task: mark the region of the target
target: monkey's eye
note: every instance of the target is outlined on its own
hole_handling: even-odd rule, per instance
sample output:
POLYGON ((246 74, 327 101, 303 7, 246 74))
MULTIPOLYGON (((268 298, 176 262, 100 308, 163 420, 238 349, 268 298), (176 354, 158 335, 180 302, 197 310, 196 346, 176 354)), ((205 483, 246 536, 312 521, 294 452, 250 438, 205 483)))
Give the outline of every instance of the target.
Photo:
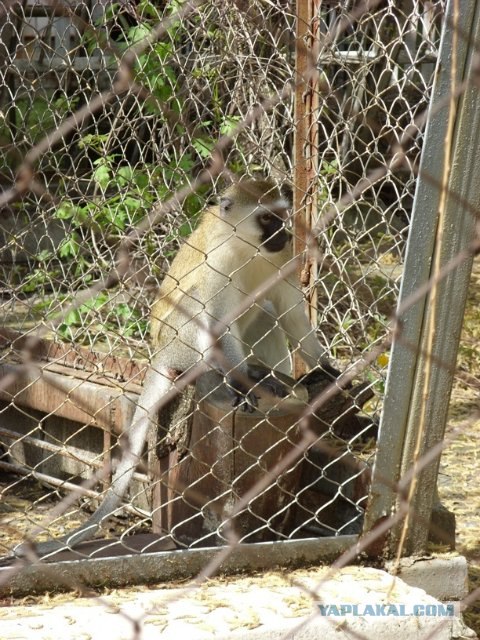
POLYGON ((230 198, 226 197, 222 197, 220 200, 220 211, 222 215, 224 215, 229 212, 233 204, 233 202, 230 198))
POLYGON ((260 222, 264 224, 269 224, 274 219, 274 215, 271 213, 269 213, 265 212, 267 213, 262 213, 260 216, 260 222))

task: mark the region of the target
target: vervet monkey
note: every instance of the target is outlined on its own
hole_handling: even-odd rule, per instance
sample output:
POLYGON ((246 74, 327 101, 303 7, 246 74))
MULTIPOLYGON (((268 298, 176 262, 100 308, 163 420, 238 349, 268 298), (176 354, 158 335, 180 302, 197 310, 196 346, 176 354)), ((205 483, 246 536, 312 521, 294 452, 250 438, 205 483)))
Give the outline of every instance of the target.
MULTIPOLYGON (((61 539, 38 545, 38 552, 43 555, 66 545, 72 546, 93 536, 102 521, 120 506, 144 449, 150 423, 156 420, 155 403, 172 388, 176 376, 205 359, 223 373, 232 397, 232 405, 252 412, 257 403, 253 382, 249 387, 249 364, 255 363, 287 374, 291 373, 291 359, 287 342, 311 368, 320 366, 335 375, 305 313, 302 293, 296 278, 291 276, 281 280, 267 292, 263 301, 254 303, 226 327, 221 322, 245 301, 246 297, 292 259, 292 241, 287 225, 290 204, 271 180, 243 179, 228 188, 221 196, 218 205, 207 209, 198 227, 180 249, 166 275, 152 309, 151 336, 157 351, 145 380, 131 428, 127 433, 128 446, 116 469, 111 487, 101 505, 84 526, 61 539), (222 328, 216 345, 212 344, 214 329, 222 328), (215 346, 221 350, 222 362, 215 362, 215 346)), ((259 381, 277 396, 286 395, 283 385, 270 375, 268 381, 259 381)))

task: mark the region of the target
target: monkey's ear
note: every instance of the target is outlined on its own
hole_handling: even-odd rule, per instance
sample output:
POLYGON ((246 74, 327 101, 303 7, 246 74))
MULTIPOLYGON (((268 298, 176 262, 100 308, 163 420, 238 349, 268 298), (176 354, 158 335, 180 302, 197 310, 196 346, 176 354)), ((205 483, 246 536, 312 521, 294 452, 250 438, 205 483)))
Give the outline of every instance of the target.
POLYGON ((222 216, 226 216, 228 212, 231 208, 233 204, 233 200, 229 197, 223 195, 220 199, 219 203, 220 209, 220 213, 222 216))

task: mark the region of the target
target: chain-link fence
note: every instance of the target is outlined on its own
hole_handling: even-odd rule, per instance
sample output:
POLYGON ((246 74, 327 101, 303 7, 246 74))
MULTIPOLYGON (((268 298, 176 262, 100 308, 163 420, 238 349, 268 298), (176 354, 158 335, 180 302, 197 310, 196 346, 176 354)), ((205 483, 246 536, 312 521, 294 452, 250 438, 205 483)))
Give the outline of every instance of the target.
POLYGON ((334 535, 349 543, 363 528, 388 360, 389 318, 397 302, 423 135, 420 115, 428 108, 439 42, 443 2, 382 2, 353 14, 349 3, 305 1, 296 9, 288 2, 149 3, 142 2, 13 2, 6 6, 0 34, 1 239, 1 484, 5 514, 1 543, 5 555, 26 540, 60 538, 86 521, 116 477, 136 463, 135 444, 124 435, 132 420, 147 422, 135 409, 150 361, 158 375, 145 378, 157 397, 145 404, 160 417, 147 428, 143 456, 131 478, 123 507, 101 522, 100 541, 85 542, 60 556, 66 558, 211 546, 227 543, 320 539, 328 557, 334 535), (228 184, 247 178, 272 178, 259 194, 250 195, 250 212, 230 222, 227 215, 242 187, 228 191, 228 184), (296 253, 305 252, 308 230, 325 227, 303 265, 282 257, 289 243, 283 227, 290 226, 296 253), (310 368, 321 350, 339 371, 321 370, 296 382, 302 372, 301 358, 310 368), (318 342, 302 334, 302 291, 308 302, 306 314, 315 325, 318 342), (148 342, 149 313, 162 282, 161 303, 153 309, 157 343, 148 342), (286 263, 280 284, 268 281, 262 295, 254 289, 286 263), (215 219, 201 236, 188 236, 209 215, 215 219), (196 360, 217 364, 223 373, 199 371, 196 360), (242 223, 256 225, 257 243, 243 234, 242 223), (180 395, 165 407, 165 395, 175 382, 180 395), (361 371, 349 367, 377 348, 361 371), (215 204, 226 187, 229 205, 215 204), (199 357, 177 358, 185 347, 199 357), (250 250, 232 243, 236 233, 250 250), (348 373, 331 385, 340 370, 348 373), (286 203, 293 192, 291 215, 286 203), (258 385, 249 393, 252 375, 258 385), (402 163, 391 162, 402 151, 402 163))

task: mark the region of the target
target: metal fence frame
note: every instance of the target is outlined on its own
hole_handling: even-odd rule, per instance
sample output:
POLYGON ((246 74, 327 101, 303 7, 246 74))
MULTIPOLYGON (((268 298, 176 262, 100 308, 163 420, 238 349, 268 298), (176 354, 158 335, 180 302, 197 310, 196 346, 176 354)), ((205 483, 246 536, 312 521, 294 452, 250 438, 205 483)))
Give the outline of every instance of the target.
MULTIPOLYGON (((454 2, 448 2, 429 119, 427 124, 397 313, 401 325, 399 339, 393 344, 369 506, 366 519, 366 531, 398 509, 406 494, 399 496, 396 484, 425 456, 434 451, 430 464, 418 473, 409 500, 413 513, 404 548, 409 555, 426 553, 429 525, 435 497, 441 445, 444 438, 448 409, 474 254, 472 243, 476 226, 475 213, 480 203, 480 179, 474 151, 480 140, 480 116, 476 91, 472 83, 477 63, 473 44, 480 37, 480 6, 472 0, 463 6, 460 16, 456 17, 454 2), (441 179, 447 166, 448 184, 441 188, 441 179), (424 290, 430 279, 434 288, 424 290), (385 476, 394 484, 385 484, 385 476), (441 279, 442 271, 449 275, 441 279)), ((390 531, 387 543, 393 550, 401 537, 404 525, 400 522, 390 531)), ((408 490, 410 482, 402 489, 408 490)))

